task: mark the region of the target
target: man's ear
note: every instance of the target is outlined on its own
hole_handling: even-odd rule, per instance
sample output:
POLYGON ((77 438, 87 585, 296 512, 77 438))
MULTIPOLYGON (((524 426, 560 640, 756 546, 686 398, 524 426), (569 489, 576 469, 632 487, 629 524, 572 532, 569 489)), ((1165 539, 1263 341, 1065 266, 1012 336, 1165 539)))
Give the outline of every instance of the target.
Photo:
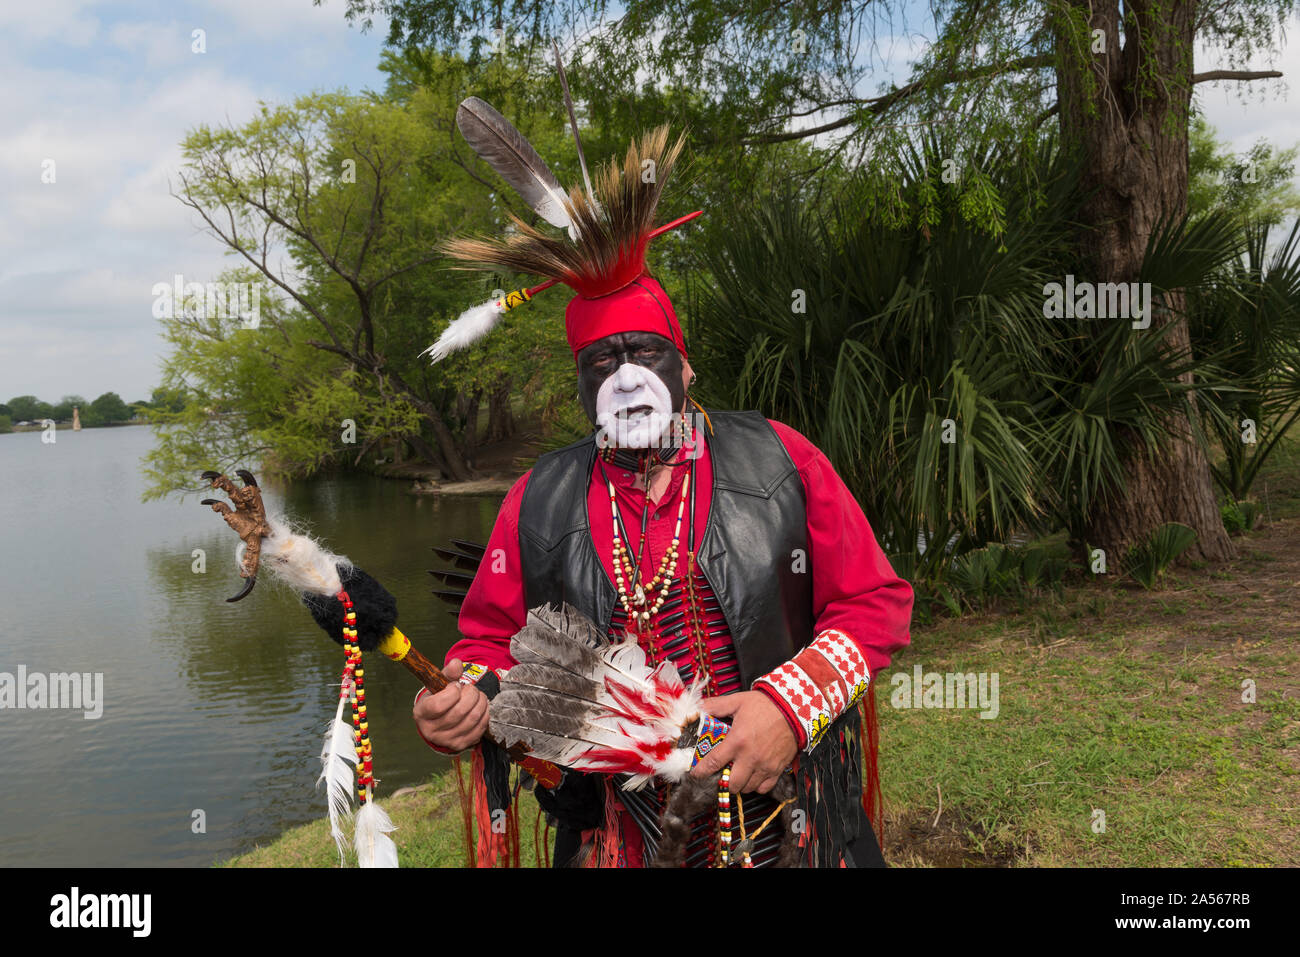
POLYGON ((689 360, 683 358, 682 363, 682 378, 683 392, 685 393, 689 390, 691 383, 695 380, 695 375, 690 365, 689 360))

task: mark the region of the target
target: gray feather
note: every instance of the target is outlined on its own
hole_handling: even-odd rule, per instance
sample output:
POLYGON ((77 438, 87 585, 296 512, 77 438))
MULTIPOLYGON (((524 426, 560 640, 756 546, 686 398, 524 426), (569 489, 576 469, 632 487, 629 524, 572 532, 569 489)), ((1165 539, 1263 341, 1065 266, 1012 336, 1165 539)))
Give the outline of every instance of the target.
POLYGON ((561 55, 557 42, 553 39, 553 44, 559 77, 571 124, 584 181, 589 199, 594 204, 595 198, 579 134, 575 110, 568 86, 561 55))
POLYGON ((521 740, 530 753, 546 760, 556 760, 575 752, 585 751, 589 746, 623 748, 628 746, 628 739, 622 734, 591 723, 579 716, 559 714, 512 705, 508 702, 500 704, 495 699, 491 708, 490 729, 493 737, 508 747, 521 740), (556 744, 550 743, 548 751, 541 751, 539 742, 545 743, 549 739, 562 740, 561 753, 555 753, 556 744))
POLYGON ((503 688, 523 688, 540 689, 588 701, 595 702, 602 686, 596 681, 545 663, 526 663, 517 665, 511 668, 502 686, 503 688))
POLYGON ((511 639, 510 648, 511 656, 520 664, 538 663, 551 665, 559 669, 590 679, 602 673, 604 664, 599 649, 601 645, 608 645, 594 625, 579 612, 566 605, 557 610, 545 606, 530 610, 526 625, 511 639))
POLYGON ((543 730, 550 730, 560 734, 559 726, 563 725, 566 729, 576 722, 583 723, 594 722, 604 711, 597 703, 543 690, 505 686, 493 700, 493 708, 503 714, 512 711, 522 711, 554 719, 554 727, 538 725, 543 730))
POLYGON ((531 609, 528 614, 530 618, 568 636, 572 640, 577 641, 592 649, 601 650, 609 644, 607 636, 590 618, 569 604, 562 602, 558 606, 544 605, 531 609))
POLYGON ((467 97, 458 107, 456 121, 462 135, 479 156, 486 162, 544 219, 553 226, 568 229, 571 225, 571 219, 565 205, 566 195, 558 180, 531 145, 516 128, 488 103, 476 97, 467 97))

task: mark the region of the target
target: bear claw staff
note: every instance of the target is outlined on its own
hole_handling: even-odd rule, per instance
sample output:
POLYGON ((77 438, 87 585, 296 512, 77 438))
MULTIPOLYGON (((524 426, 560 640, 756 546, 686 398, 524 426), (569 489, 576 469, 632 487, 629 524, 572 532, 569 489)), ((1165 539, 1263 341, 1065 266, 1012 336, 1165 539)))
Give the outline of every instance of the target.
MULTIPOLYGON (((452 679, 474 680, 472 723, 486 714, 486 699, 492 698, 490 733, 481 740, 503 742, 493 753, 506 755, 543 788, 559 788, 564 772, 553 761, 579 771, 619 773, 627 789, 642 786, 654 777, 677 783, 726 736, 729 727, 703 710, 700 683, 685 686, 670 660, 652 666, 634 637, 615 642, 580 612, 564 603, 532 608, 523 627, 510 639, 510 654, 517 663, 502 680, 476 669, 450 670, 452 679)), ((299 593, 320 627, 345 649, 346 657, 335 714, 326 731, 320 780, 327 783, 331 832, 343 861, 346 825, 353 822, 351 795, 354 787, 358 805, 352 842, 360 867, 397 866, 397 846, 387 834, 395 828, 374 800, 375 775, 367 712, 362 652, 377 650, 402 663, 430 692, 448 692, 449 678, 423 656, 397 628, 397 601, 375 579, 267 512, 257 482, 248 470, 238 470, 242 488, 214 470, 202 474, 214 489, 225 490, 235 507, 216 499, 203 499, 245 542, 239 569, 247 584, 231 601, 240 601, 252 591, 262 562, 299 593), (344 707, 351 703, 351 725, 344 718, 344 707)), ((508 768, 493 777, 492 800, 462 804, 468 842, 472 844, 472 818, 479 820, 480 847, 475 863, 492 866, 499 857, 518 865, 518 815, 501 832, 494 809, 509 805, 508 768)), ((434 549, 478 564, 472 543, 453 542, 470 553, 434 549)), ((742 840, 735 853, 744 863, 751 860, 742 819, 742 840)), ((725 789, 726 771, 708 784, 725 789)), ((462 595, 435 590, 440 597, 458 599, 462 595)), ((755 842, 770 819, 753 832, 755 842)), ((791 812, 782 819, 788 835, 791 812)))
POLYGON ((238 487, 226 476, 210 469, 201 475, 214 488, 225 492, 234 506, 217 499, 203 499, 244 542, 239 571, 246 582, 240 592, 226 601, 239 602, 252 592, 263 564, 301 595, 315 621, 346 651, 338 703, 325 734, 320 781, 326 783, 331 831, 342 863, 347 843, 346 826, 352 824, 352 844, 359 867, 396 867, 398 850, 389 835, 395 828, 374 798, 373 746, 369 736, 362 652, 376 650, 401 663, 431 691, 443 690, 449 683, 436 666, 416 650, 396 626, 396 602, 383 586, 343 557, 329 553, 308 536, 292 529, 284 519, 267 513, 258 484, 249 470, 235 471, 244 484, 238 487), (354 792, 360 809, 353 816, 351 799, 354 792), (350 705, 350 721, 344 718, 345 707, 350 705))
POLYGON ((594 434, 543 456, 507 493, 478 570, 458 613, 462 639, 447 653, 448 672, 462 676, 452 688, 416 697, 416 727, 429 746, 446 754, 473 748, 477 801, 484 802, 505 759, 485 733, 495 725, 475 682, 486 676, 507 676, 516 663, 511 642, 535 606, 563 601, 592 621, 611 643, 634 639, 652 667, 670 661, 683 681, 702 689, 704 711, 731 719, 731 730, 679 783, 626 790, 617 776, 564 771, 559 784, 534 788, 556 831, 554 866, 708 866, 743 859, 744 865, 883 866, 872 679, 907 642, 913 591, 891 568, 859 506, 822 452, 801 434, 756 412, 705 411, 687 394, 695 379, 673 303, 645 266, 647 244, 668 227, 653 226, 656 207, 684 144, 661 127, 631 145, 622 163, 610 162, 587 189, 564 192, 529 144, 483 101, 470 97, 458 111, 458 125, 472 147, 557 231, 535 228, 517 219, 507 237, 451 240, 443 249, 471 269, 539 276, 545 282, 464 312, 429 351, 434 360, 471 345, 537 292, 560 283, 574 290, 564 318, 580 399, 594 434), (787 819, 786 840, 765 826, 779 812, 787 819))

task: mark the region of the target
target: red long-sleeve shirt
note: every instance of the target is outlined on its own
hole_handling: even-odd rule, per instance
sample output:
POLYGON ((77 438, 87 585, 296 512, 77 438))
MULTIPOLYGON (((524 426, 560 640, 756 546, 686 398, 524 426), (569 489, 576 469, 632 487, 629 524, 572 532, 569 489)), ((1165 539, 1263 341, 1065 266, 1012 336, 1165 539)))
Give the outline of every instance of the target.
MULTIPOLYGON (((797 468, 806 493, 807 566, 812 575, 814 630, 808 639, 830 628, 850 636, 862 651, 872 675, 888 665, 893 654, 907 644, 913 595, 909 584, 894 574, 862 511, 825 456, 802 434, 774 420, 771 424, 797 468)), ((507 494, 490 537, 483 562, 462 606, 458 627, 464 637, 451 648, 446 658, 479 663, 494 669, 512 667, 508 640, 525 625, 526 614, 518 528, 521 501, 532 472, 524 475, 507 494)), ((634 487, 636 473, 599 462, 589 484, 587 510, 594 545, 612 582, 614 578, 611 548, 613 529, 606 475, 614 487, 631 554, 639 557, 649 579, 670 543, 677 520, 681 488, 690 466, 674 467, 670 484, 649 515, 645 551, 640 540, 641 517, 647 493, 634 487)), ((702 540, 711 499, 712 471, 707 440, 696 464, 695 541, 702 540)), ((803 747, 807 739, 784 703, 778 699, 803 747)), ((689 517, 684 517, 680 540, 684 556, 689 517)), ((730 638, 724 635, 710 645, 730 646, 730 638)), ((684 571, 684 559, 679 559, 679 575, 684 571)))

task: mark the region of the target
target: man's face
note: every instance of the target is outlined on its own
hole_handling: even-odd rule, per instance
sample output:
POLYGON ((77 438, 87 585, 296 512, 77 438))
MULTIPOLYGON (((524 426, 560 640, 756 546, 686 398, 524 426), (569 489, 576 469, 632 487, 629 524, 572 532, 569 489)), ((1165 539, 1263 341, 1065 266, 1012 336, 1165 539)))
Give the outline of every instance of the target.
POLYGON ((683 408, 685 397, 682 359, 671 339, 649 332, 628 332, 609 336, 586 347, 577 355, 580 400, 590 421, 604 432, 616 446, 628 448, 649 448, 657 442, 667 429, 673 414, 683 408))

